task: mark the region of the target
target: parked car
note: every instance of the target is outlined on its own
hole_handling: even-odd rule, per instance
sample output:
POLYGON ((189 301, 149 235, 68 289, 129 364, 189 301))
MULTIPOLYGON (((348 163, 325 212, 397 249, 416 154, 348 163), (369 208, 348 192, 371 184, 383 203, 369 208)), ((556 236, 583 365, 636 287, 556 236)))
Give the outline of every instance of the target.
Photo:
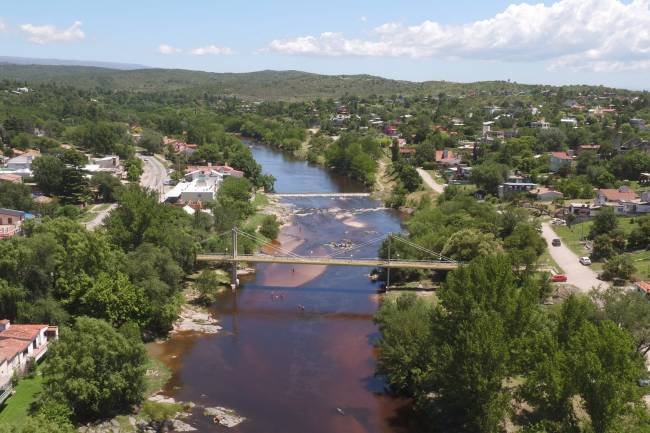
POLYGON ((566 221, 562 219, 558 218, 554 218, 551 220, 551 224, 556 225, 566 225, 566 221))
POLYGON ((586 257, 581 257, 579 258, 579 262, 583 265, 588 266, 592 264, 590 258, 585 256, 586 257))
POLYGON ((561 240, 558 238, 556 238, 552 240, 552 246, 557 247, 561 246, 561 240))
POLYGON ((646 387, 650 386, 650 379, 639 379, 638 381, 638 385, 642 387, 646 387))
POLYGON ((556 274, 551 277, 551 281, 554 282, 566 282, 567 280, 567 276, 562 274, 556 274))

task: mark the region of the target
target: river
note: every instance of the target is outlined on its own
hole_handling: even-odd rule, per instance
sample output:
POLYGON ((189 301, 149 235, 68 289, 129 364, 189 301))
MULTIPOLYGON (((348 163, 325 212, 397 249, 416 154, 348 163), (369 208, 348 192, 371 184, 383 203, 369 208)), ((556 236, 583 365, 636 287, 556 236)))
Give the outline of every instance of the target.
MULTIPOLYGON (((212 311, 224 329, 217 335, 177 335, 167 342, 156 346, 157 355, 172 368, 174 374, 165 392, 178 400, 192 401, 202 406, 221 406, 234 409, 248 420, 228 431, 251 433, 310 433, 403 432, 410 413, 409 402, 386 395, 384 381, 375 377, 376 355, 372 343, 378 331, 371 318, 377 309, 379 284, 368 279, 370 269, 347 267, 298 266, 270 264, 258 264, 254 275, 242 278, 242 285, 237 291, 221 294, 212 311)), ((283 199, 294 211, 293 225, 283 228, 279 239, 282 246, 303 255, 333 252, 327 243, 344 239, 360 244, 381 234, 401 230, 399 213, 382 208, 378 201, 368 198, 334 198, 313 197, 283 199)), ((268 147, 253 145, 253 153, 265 172, 276 176, 276 192, 363 192, 363 186, 319 167, 294 159, 268 147)), ((196 410, 188 422, 202 432, 227 431, 196 410)), ((376 245, 354 253, 358 257, 376 256, 376 245)))

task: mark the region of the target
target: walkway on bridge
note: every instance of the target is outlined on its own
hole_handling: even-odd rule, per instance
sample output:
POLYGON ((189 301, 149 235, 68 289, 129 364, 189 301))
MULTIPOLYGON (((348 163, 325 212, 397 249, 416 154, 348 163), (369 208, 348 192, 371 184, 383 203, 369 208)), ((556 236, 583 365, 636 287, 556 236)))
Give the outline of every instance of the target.
POLYGON ((378 236, 360 244, 343 248, 326 256, 302 256, 273 244, 260 236, 242 231, 237 228, 233 229, 218 236, 231 236, 231 249, 220 253, 201 254, 197 255, 197 262, 224 262, 232 264, 231 276, 233 287, 237 285, 236 271, 238 262, 295 264, 310 265, 339 266, 352 266, 382 268, 387 269, 387 287, 390 283, 390 269, 399 268, 439 270, 449 271, 457 268, 459 263, 439 253, 429 250, 402 237, 391 234, 378 236), (432 258, 428 260, 412 260, 391 256, 391 247, 393 240, 432 258), (387 258, 354 258, 352 253, 366 247, 382 243, 388 239, 387 252, 387 258), (253 241, 264 248, 273 252, 273 254, 256 253, 252 254, 238 254, 238 240, 240 236, 253 241))
POLYGON ((272 193, 267 195, 273 197, 289 198, 312 197, 330 197, 335 198, 358 197, 369 197, 372 195, 369 193, 312 193, 309 192, 305 193, 272 193))

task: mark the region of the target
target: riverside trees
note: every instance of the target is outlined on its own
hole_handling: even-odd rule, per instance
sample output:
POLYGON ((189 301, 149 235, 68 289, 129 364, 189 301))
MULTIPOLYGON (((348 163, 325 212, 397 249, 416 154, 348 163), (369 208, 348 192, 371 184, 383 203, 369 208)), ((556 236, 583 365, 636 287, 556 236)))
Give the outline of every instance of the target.
POLYGON ((635 350, 635 341, 629 331, 596 314, 596 307, 588 300, 569 298, 558 314, 539 306, 539 282, 527 274, 513 273, 513 263, 504 254, 479 258, 451 273, 439 293, 439 304, 433 305, 412 296, 383 301, 376 318, 382 334, 379 344, 379 371, 385 374, 396 392, 415 397, 418 407, 429 416, 433 431, 456 432, 499 432, 505 420, 511 416, 518 402, 525 402, 533 408, 527 417, 516 420, 532 432, 579 432, 585 425, 599 433, 617 432, 618 423, 638 424, 633 412, 640 397, 636 381, 643 374, 641 358, 635 350))

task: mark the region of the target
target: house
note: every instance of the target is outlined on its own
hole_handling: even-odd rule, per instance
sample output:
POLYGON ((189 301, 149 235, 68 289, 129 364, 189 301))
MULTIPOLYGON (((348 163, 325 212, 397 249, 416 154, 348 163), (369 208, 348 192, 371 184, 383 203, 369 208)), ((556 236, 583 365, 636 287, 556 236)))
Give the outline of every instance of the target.
POLYGON ((510 176, 507 181, 498 186, 498 194, 499 198, 504 198, 516 193, 523 192, 528 192, 532 190, 537 188, 538 185, 536 183, 526 182, 522 177, 518 176, 510 176))
POLYGON ((213 166, 212 163, 209 163, 205 166, 188 166, 185 171, 185 178, 189 181, 193 180, 200 175, 210 176, 211 175, 218 175, 222 177, 232 176, 233 177, 244 177, 244 172, 233 168, 227 165, 219 165, 213 166))
POLYGON ((29 362, 38 362, 46 353, 50 342, 58 338, 58 327, 41 324, 11 324, 9 320, 4 319, 0 321, 0 404, 10 395, 11 387, 11 380, 14 374, 21 374, 25 372, 29 362))
POLYGON ((165 196, 165 201, 169 203, 188 204, 192 203, 200 206, 204 203, 208 203, 214 201, 219 187, 224 178, 229 176, 242 177, 244 173, 227 166, 190 166, 186 171, 184 182, 180 182, 170 191, 165 196))
POLYGON ((578 155, 579 154, 589 151, 598 152, 600 148, 600 145, 590 144, 587 145, 580 145, 577 150, 578 155))
POLYGON ((634 118, 629 120, 630 125, 638 129, 645 129, 646 125, 645 122, 645 120, 637 118, 634 118))
POLYGON ((11 174, 19 176, 22 178, 32 176, 32 169, 31 171, 32 162, 40 155, 33 153, 25 153, 9 159, 5 162, 5 166, 0 170, 0 174, 11 174))
POLYGON ((16 210, 0 208, 0 240, 12 237, 20 233, 23 220, 34 217, 30 214, 16 210))
POLYGON ((632 190, 629 187, 623 186, 617 189, 598 189, 597 192, 595 202, 598 205, 605 205, 608 203, 617 203, 628 202, 636 200, 640 197, 632 190))
POLYGON ((562 192, 554 190, 555 189, 544 187, 538 187, 538 188, 531 190, 530 193, 535 196, 537 200, 544 201, 551 201, 564 198, 564 196, 562 192))
POLYGON ((633 191, 628 187, 624 186, 618 189, 598 189, 595 201, 596 205, 613 207, 617 213, 626 214, 633 214, 646 213, 650 212, 650 203, 648 195, 644 193, 641 198, 633 191))
POLYGON ((115 155, 108 156, 100 157, 90 159, 90 164, 84 165, 84 170, 89 173, 95 173, 104 172, 111 173, 119 177, 121 176, 123 171, 120 162, 119 156, 115 155))
POLYGON ((550 123, 546 121, 543 119, 540 120, 531 122, 531 128, 548 129, 550 128, 550 123))
POLYGON ((560 120, 560 124, 563 125, 567 125, 565 126, 576 128, 578 125, 577 119, 568 117, 566 118, 561 118, 560 120))
POLYGON ((589 204, 585 203, 571 203, 569 206, 569 213, 576 216, 589 217, 592 215, 592 211, 595 212, 597 208, 589 204))
POLYGON ((634 283, 638 291, 645 294, 650 297, 650 282, 648 281, 638 281, 634 283))
POLYGON ((553 173, 559 170, 563 167, 571 164, 573 158, 566 152, 552 152, 550 156, 550 169, 553 173))
POLYGON ((8 173, 0 173, 0 182, 17 183, 21 183, 22 181, 22 177, 16 174, 8 173))
POLYGON ((393 137, 398 135, 397 125, 393 124, 388 124, 384 126, 384 133, 389 136, 393 137))
POLYGON ((440 165, 446 167, 460 165, 461 159, 451 150, 444 149, 446 150, 436 150, 435 157, 435 162, 440 165))

